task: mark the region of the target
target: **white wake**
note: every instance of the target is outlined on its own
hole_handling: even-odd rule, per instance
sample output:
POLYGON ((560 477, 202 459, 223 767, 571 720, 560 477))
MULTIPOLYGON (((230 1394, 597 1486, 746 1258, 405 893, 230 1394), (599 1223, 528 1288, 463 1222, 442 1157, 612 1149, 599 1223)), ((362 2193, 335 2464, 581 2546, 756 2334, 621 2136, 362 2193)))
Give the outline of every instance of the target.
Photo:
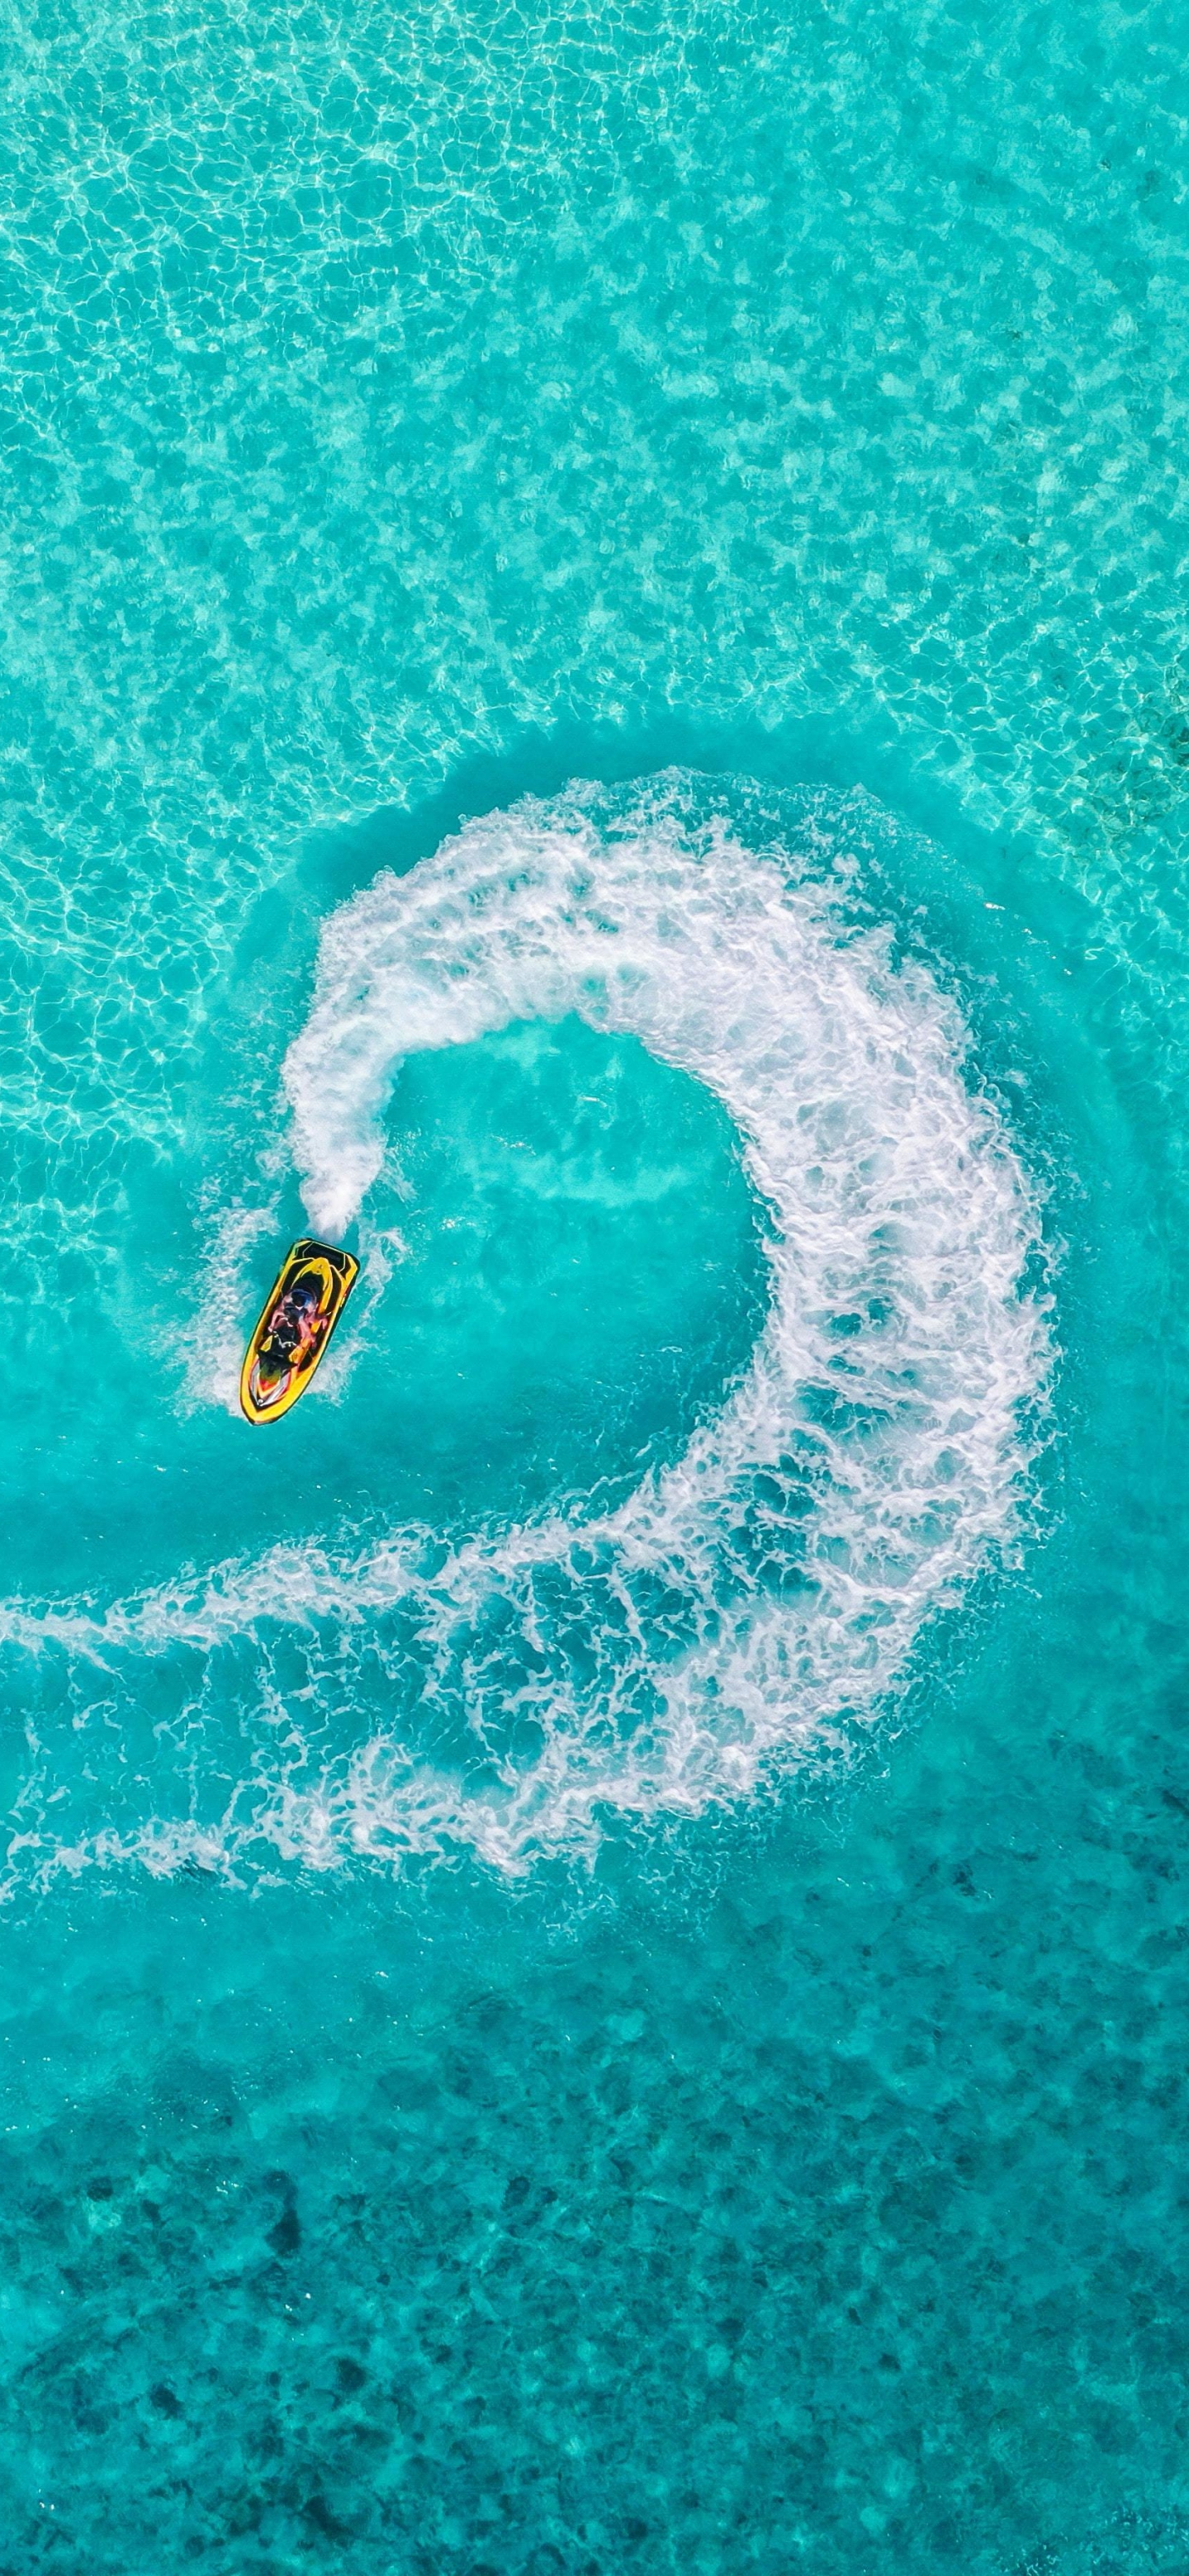
MULTIPOLYGON (((772 1762, 872 1711, 902 1672, 919 1627, 1009 1534, 1029 1451, 1022 1420, 1044 1386, 1049 1347, 1043 1303, 1020 1293, 1037 1230, 1035 1202, 996 1109, 967 1086, 962 1018, 922 965, 895 963, 887 935, 848 926, 835 852, 755 855, 720 821, 694 825, 673 782, 625 801, 579 789, 549 808, 529 802, 471 825, 401 880, 385 874, 325 923, 312 1011, 284 1061, 295 1158, 312 1227, 338 1238, 363 1206, 383 1159, 382 1117, 403 1056, 473 1040, 519 1020, 577 1013, 599 1032, 626 1032, 709 1087, 731 1114, 750 1178, 770 1214, 771 1309, 745 1379, 676 1463, 599 1519, 550 1519, 444 1551, 406 1530, 344 1562, 312 1547, 285 1548, 90 1617, 62 1616, 53 1633, 84 1657, 204 1650, 281 1625, 316 1636, 312 1678, 367 1655, 389 1694, 357 1739, 281 1767, 262 1760, 233 1814, 210 1826, 161 1822, 107 1842, 167 1867, 194 1850, 265 1845, 313 1863, 469 1845, 510 1869, 541 1849, 591 1845, 601 1810, 690 1811, 749 1792, 772 1762), (424 1751, 424 1710, 452 1713, 465 1751, 448 1764, 424 1751)), ((277 1690, 265 1641, 256 1680, 275 1740, 277 1690)))

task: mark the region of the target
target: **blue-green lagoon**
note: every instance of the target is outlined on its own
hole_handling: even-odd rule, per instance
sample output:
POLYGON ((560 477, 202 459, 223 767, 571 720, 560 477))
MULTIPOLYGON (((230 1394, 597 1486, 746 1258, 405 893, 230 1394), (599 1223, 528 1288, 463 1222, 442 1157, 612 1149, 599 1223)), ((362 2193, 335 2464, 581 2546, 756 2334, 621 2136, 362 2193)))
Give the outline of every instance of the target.
POLYGON ((213 1, 135 18, 90 7, 9 22, 3 123, 3 1099, 8 1387, 3 1433, 3 2298, 0 2575, 790 2576, 1180 2576, 1189 2561, 1185 1637, 1189 747, 1187 74, 1168 10, 965 13, 909 6, 247 12, 213 1), (362 1278, 316 1384, 284 1423, 250 1431, 235 1395, 242 1346, 286 1243, 311 1229, 358 1252, 362 1278))

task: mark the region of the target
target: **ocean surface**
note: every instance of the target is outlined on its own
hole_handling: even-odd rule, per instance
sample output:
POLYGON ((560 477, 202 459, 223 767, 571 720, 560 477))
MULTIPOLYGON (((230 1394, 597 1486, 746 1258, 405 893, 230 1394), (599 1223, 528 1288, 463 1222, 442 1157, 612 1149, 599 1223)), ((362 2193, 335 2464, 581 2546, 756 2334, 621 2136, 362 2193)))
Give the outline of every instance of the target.
POLYGON ((4 1313, 0 1912, 0 2576, 794 2576, 1182 2576, 1189 2563, 1189 1691, 1185 1373, 1189 1355, 1189 84, 1182 17, 1166 6, 948 7, 926 0, 641 0, 632 6, 58 6, 6 15, 0 148, 4 1313), (237 1414, 239 1353, 288 1241, 311 1229, 358 1252, 362 1278, 318 1382, 284 1424, 253 1433, 237 1414))

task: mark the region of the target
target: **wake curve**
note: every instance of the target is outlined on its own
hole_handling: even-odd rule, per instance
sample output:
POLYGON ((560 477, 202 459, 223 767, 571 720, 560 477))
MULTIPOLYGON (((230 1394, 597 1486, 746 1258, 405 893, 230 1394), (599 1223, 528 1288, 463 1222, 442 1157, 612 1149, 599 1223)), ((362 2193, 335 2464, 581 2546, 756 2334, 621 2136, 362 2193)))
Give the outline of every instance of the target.
POLYGON ((150 1659, 248 1653, 237 1683, 262 1713, 256 1763, 220 1814, 106 1822, 92 1855, 241 1867, 253 1850, 316 1864, 469 1845, 508 1870, 544 1849, 591 1847, 602 1809, 687 1813, 752 1791, 766 1766, 875 1708, 902 1671, 919 1626, 1009 1534, 1029 1451, 1022 1421, 1043 1387, 1049 1350, 1044 1309, 1019 1287, 1038 1230, 1035 1202, 998 1112, 966 1087, 961 1016, 921 965, 896 962, 887 933, 855 925, 836 799, 808 799, 800 846, 757 851, 678 779, 626 795, 585 789, 473 823, 404 879, 382 876, 325 924, 313 1007, 284 1064, 295 1160, 312 1226, 337 1238, 362 1208, 381 1165, 383 1113, 404 1055, 471 1041, 519 1020, 577 1013, 600 1032, 627 1032, 717 1093, 733 1120, 748 1173, 770 1216, 771 1307, 747 1375, 678 1461, 610 1513, 580 1523, 561 1516, 447 1549, 432 1533, 406 1529, 351 1556, 290 1547, 100 1612, 8 1613, 12 1641, 121 1672, 150 1659), (303 1638, 303 1692, 286 1695, 275 1631, 303 1638), (309 1725, 331 1695, 344 1723, 309 1725))

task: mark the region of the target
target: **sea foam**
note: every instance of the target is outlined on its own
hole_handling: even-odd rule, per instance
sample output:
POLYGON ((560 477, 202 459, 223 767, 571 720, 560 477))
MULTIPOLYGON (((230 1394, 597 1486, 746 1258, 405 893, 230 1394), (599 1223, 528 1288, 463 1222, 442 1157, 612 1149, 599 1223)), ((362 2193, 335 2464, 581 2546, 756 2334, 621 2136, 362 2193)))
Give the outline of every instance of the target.
POLYGON ((385 873, 324 923, 312 1009, 284 1059, 293 1154, 312 1228, 337 1238, 362 1211, 383 1159, 383 1117, 403 1056, 471 1041, 520 1020, 577 1013, 599 1032, 625 1032, 711 1089, 728 1111, 769 1224, 770 1308, 746 1374, 677 1460, 612 1511, 487 1531, 452 1546, 409 1528, 351 1550, 285 1546, 121 1604, 34 1621, 11 1609, 9 1634, 100 1662, 245 1647, 257 1749, 249 1773, 220 1811, 110 1820, 87 1856, 242 1867, 252 1853, 322 1865, 467 1845, 512 1871, 542 1850, 592 1848, 605 1812, 688 1813, 746 1795, 798 1752, 875 1711, 902 1674, 921 1625, 1011 1534, 1050 1352, 1045 1304, 1020 1286, 1037 1234, 1037 1203, 997 1108, 965 1079, 968 1034, 954 1002, 850 902, 846 841, 810 819, 797 848, 750 849, 738 830, 673 779, 630 794, 581 789, 472 822, 403 878, 385 873), (283 1679, 277 1632, 304 1639, 301 1691, 283 1679))

